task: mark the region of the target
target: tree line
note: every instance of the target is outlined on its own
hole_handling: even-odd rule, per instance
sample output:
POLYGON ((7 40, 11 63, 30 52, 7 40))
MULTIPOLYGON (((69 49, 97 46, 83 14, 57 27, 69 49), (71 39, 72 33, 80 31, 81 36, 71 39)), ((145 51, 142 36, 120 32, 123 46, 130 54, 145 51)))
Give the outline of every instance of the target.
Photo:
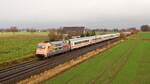
POLYGON ((18 32, 32 32, 30 33, 36 32, 40 32, 38 31, 43 32, 47 32, 49 30, 47 29, 39 29, 31 28, 21 29, 17 28, 19 27, 13 26, 9 28, 0 28, 0 32, 15 32, 13 33, 18 32))

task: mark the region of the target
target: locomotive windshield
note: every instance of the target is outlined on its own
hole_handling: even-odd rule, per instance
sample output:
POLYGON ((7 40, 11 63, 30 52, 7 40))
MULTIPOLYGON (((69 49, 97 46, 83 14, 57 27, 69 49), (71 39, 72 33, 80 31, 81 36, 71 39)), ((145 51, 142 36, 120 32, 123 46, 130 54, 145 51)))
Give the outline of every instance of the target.
POLYGON ((40 45, 38 46, 37 47, 37 48, 44 49, 47 47, 45 46, 40 45))

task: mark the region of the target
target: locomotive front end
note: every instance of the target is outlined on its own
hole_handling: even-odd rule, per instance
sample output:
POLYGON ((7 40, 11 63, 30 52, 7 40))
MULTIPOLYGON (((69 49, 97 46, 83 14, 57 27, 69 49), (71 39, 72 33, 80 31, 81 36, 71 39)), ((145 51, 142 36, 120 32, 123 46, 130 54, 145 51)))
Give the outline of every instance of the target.
POLYGON ((43 58, 48 56, 48 50, 50 46, 50 44, 48 43, 39 43, 36 50, 36 56, 40 58, 43 58))

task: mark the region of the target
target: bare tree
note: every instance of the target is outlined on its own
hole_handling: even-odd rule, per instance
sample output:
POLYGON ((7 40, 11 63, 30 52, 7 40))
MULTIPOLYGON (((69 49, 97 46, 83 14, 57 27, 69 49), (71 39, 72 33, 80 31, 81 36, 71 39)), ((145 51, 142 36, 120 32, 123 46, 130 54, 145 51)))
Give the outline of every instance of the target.
POLYGON ((15 26, 11 26, 13 27, 9 27, 11 28, 7 30, 10 32, 13 32, 13 34, 16 34, 14 33, 19 31, 17 27, 15 26))
POLYGON ((122 32, 120 34, 120 39, 124 39, 123 40, 127 39, 125 34, 122 32))
POLYGON ((63 33, 61 29, 51 29, 49 32, 48 36, 50 41, 56 41, 64 39, 63 38, 63 33))
POLYGON ((150 26, 148 25, 142 25, 141 27, 141 31, 147 32, 145 31, 150 31, 150 26))
POLYGON ((30 32, 32 33, 36 32, 36 29, 32 28, 28 29, 25 31, 30 32))
POLYGON ((4 33, 4 29, 0 29, 1 34, 3 31, 4 33))

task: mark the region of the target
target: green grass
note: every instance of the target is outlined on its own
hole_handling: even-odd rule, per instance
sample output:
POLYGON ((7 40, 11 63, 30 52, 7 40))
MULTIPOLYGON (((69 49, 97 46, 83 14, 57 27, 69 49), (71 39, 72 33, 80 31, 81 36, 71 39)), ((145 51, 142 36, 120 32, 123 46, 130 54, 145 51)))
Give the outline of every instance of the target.
POLYGON ((0 63, 2 63, 12 61, 18 59, 26 58, 34 54, 35 53, 35 49, 37 45, 37 43, 38 43, 45 40, 46 38, 47 40, 47 36, 44 31, 44 33, 40 32, 42 33, 33 33, 33 34, 26 32, 18 32, 14 34, 10 32, 6 32, 2 34, 0 34, 0 63))
POLYGON ((142 39, 150 39, 150 33, 140 33, 137 35, 135 35, 130 38, 126 41, 110 49, 105 52, 98 55, 84 62, 57 76, 45 82, 47 84, 90 84, 111 84, 109 83, 118 84, 150 84, 150 60, 150 51, 149 53, 150 47, 150 41, 144 40, 142 39))

